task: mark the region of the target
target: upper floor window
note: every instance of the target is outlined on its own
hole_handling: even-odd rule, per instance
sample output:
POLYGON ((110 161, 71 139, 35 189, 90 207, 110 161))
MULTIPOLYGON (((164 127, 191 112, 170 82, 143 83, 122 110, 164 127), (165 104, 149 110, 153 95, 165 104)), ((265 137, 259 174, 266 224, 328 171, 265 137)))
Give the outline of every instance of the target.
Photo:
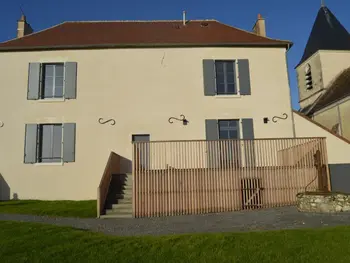
POLYGON ((28 92, 27 96, 28 100, 39 100, 62 99, 76 99, 77 75, 77 62, 66 62, 64 63, 30 63, 29 65, 28 88, 28 92))
POLYGON ((42 77, 41 75, 42 81, 41 90, 40 94, 42 99, 53 98, 63 98, 64 75, 64 65, 65 64, 62 63, 58 64, 43 64, 42 77))
POLYGON ((221 60, 203 59, 203 70, 204 92, 204 96, 229 95, 251 95, 251 87, 249 59, 225 60, 221 60))
POLYGON ((229 61, 216 60, 215 62, 216 84, 216 93, 219 95, 230 95, 237 94, 237 90, 235 74, 235 60, 229 61))
POLYGON ((306 89, 310 90, 311 89, 313 88, 313 84, 312 73, 310 64, 307 64, 305 67, 305 79, 306 89))

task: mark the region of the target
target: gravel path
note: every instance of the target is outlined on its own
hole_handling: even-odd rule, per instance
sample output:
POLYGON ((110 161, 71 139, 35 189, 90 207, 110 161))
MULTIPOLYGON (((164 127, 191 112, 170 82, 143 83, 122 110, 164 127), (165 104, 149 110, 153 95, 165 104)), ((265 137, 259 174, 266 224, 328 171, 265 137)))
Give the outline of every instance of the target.
POLYGON ((86 229, 107 234, 123 236, 144 235, 162 235, 171 234, 194 233, 233 232, 249 231, 270 230, 304 228, 315 228, 327 226, 350 225, 350 213, 332 214, 317 214, 299 213, 295 207, 282 207, 284 208, 267 209, 256 211, 246 211, 225 213, 198 215, 192 215, 157 218, 127 219, 91 219, 65 218, 41 216, 8 214, 0 214, 0 221, 6 220, 10 221, 35 222, 50 224, 61 226, 69 226, 80 229, 86 229))

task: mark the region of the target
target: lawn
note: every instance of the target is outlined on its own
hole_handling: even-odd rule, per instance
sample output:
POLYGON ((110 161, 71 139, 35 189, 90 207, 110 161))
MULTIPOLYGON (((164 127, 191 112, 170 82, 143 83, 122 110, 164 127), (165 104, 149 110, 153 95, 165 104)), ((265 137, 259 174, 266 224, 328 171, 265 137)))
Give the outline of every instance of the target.
POLYGON ((49 216, 72 217, 80 217, 85 218, 92 217, 96 217, 96 200, 80 201, 51 201, 29 200, 21 200, 19 201, 0 201, 0 213, 22 214, 41 215, 49 216))
POLYGON ((116 262, 121 263, 164 262, 169 263, 173 262, 190 263, 196 262, 219 263, 227 262, 258 263, 262 262, 297 263, 350 262, 350 227, 342 227, 313 230, 295 230, 268 232, 180 235, 157 237, 115 237, 64 227, 59 227, 39 224, 12 222, 0 222, 0 254, 1 262, 46 262, 116 262))

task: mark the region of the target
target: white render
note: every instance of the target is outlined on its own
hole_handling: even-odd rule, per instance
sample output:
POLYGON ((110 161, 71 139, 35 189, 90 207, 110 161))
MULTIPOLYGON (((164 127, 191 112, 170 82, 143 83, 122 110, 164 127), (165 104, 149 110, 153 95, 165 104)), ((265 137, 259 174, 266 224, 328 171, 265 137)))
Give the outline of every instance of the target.
MULTIPOLYGON (((20 199, 69 200, 96 199, 96 190, 101 178, 109 153, 113 151, 129 160, 132 156, 131 138, 133 134, 150 134, 151 140, 178 140, 205 139, 205 119, 230 119, 253 118, 255 138, 290 138, 294 136, 293 129, 291 104, 285 48, 230 48, 226 48, 185 48, 117 49, 53 51, 9 52, 0 53, 0 121, 5 124, 0 129, 0 173, 11 190, 11 199, 15 193, 20 199), (24 164, 24 147, 25 123, 65 123, 76 123, 76 162, 52 165, 24 164), (30 62, 77 62, 77 99, 62 101, 47 101, 27 100, 28 66, 30 62), (250 59, 251 96, 204 96, 202 59, 250 59), (168 123, 169 117, 179 117, 183 113, 190 122, 186 127, 180 122, 168 123), (288 119, 276 123, 270 122, 273 116, 281 116, 286 112, 288 119), (108 123, 103 125, 98 123, 99 118, 116 120, 116 125, 112 126, 108 123), (263 117, 269 117, 270 123, 264 124, 263 117)), ((130 170, 130 162, 125 162, 125 169, 130 170)))

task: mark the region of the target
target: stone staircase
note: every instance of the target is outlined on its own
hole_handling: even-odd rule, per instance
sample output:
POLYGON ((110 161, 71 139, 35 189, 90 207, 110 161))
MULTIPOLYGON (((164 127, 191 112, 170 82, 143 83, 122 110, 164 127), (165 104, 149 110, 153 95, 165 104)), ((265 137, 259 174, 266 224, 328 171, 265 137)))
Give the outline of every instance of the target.
POLYGON ((112 178, 109 189, 105 205, 105 215, 101 215, 101 218, 132 218, 132 189, 133 179, 132 174, 120 174, 116 175, 112 175, 112 178))

